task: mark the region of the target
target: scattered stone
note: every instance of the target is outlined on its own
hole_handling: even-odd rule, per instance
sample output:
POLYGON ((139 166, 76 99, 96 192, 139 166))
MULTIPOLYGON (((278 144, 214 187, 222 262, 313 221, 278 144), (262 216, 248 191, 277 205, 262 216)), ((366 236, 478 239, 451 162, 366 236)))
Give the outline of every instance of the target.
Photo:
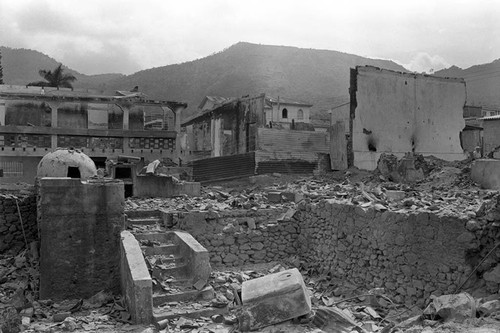
POLYGON ((434 316, 438 316, 446 321, 452 320, 458 322, 462 322, 467 319, 475 318, 476 314, 476 304, 474 298, 467 293, 462 293, 458 294, 444 295, 439 297, 431 296, 432 302, 424 311, 424 314, 434 316))

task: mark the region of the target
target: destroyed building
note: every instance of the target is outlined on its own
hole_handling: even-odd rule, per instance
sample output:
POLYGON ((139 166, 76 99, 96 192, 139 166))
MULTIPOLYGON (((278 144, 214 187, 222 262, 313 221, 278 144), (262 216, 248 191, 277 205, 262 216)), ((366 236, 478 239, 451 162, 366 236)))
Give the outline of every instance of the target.
MULTIPOLYGON (((162 198, 155 196, 125 198, 123 180, 84 174, 85 157, 72 155, 72 150, 50 152, 42 160, 37 194, 0 195, 0 247, 31 248, 12 259, 0 259, 0 264, 16 266, 0 270, 5 282, 20 271, 32 272, 37 239, 40 243, 40 285, 23 289, 10 282, 0 300, 18 314, 13 304, 20 299, 26 308, 19 312, 25 328, 32 328, 31 319, 50 327, 98 329, 90 323, 115 320, 115 326, 130 329, 129 323, 148 325, 154 323, 157 329, 196 329, 210 326, 212 330, 257 329, 294 318, 294 325, 309 324, 310 332, 343 330, 345 331, 396 332, 405 325, 433 325, 450 320, 479 320, 484 317, 496 322, 500 312, 500 259, 498 237, 500 230, 500 197, 497 191, 483 190, 470 180, 471 165, 460 146, 459 134, 463 127, 463 81, 387 71, 371 67, 359 67, 352 70, 351 97, 348 122, 336 121, 328 133, 267 127, 264 95, 231 99, 185 122, 183 136, 176 140, 179 157, 193 167, 193 176, 206 180, 216 177, 240 177, 239 182, 204 186, 197 197, 162 198), (380 170, 380 158, 387 164, 414 161, 422 175, 418 182, 384 175, 380 170), (311 171, 317 168, 323 155, 330 153, 331 169, 349 168, 349 170, 312 176, 311 171), (44 173, 47 162, 67 157, 61 176, 44 173), (290 182, 279 172, 308 171, 290 182), (263 274, 247 268, 272 263, 263 274), (406 312, 413 312, 410 324, 402 320, 406 312), (75 297, 77 301, 65 307, 59 304, 75 297), (81 179, 68 177, 77 167, 81 179), (91 309, 107 313, 94 319, 91 309), (342 313, 349 318, 332 323, 342 313)), ((145 188, 155 187, 159 181, 151 177, 145 188)))
MULTIPOLYGON (((188 105, 178 102, 153 100, 139 92, 118 91, 114 96, 103 95, 93 91, 82 91, 63 88, 35 87, 0 85, 0 169, 4 175, 0 179, 0 183, 34 182, 37 166, 43 156, 60 148, 68 148, 77 149, 90 157, 99 168, 105 168, 106 158, 117 160, 120 155, 132 156, 148 161, 165 158, 177 160, 177 135, 180 129, 180 113, 188 105)), ((124 169, 117 173, 117 178, 131 179, 131 171, 124 169)))
POLYGON ((193 176, 195 180, 203 181, 272 172, 295 173, 311 173, 326 163, 328 151, 328 133, 303 130, 309 120, 309 112, 310 104, 288 101, 283 104, 262 95, 228 100, 215 108, 206 110, 184 121, 182 125, 184 136, 181 147, 183 156, 193 168, 193 176), (302 115, 304 122, 296 121, 296 115, 302 115), (272 115, 277 113, 278 107, 281 113, 280 117, 272 115), (285 110, 287 117, 282 117, 285 110))

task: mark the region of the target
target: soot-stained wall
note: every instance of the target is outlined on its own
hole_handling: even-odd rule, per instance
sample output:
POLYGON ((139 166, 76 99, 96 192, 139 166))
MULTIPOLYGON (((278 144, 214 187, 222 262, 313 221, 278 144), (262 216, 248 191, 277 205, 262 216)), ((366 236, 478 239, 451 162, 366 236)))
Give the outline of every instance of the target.
POLYGON ((418 74, 396 72, 368 66, 364 67, 359 66, 352 70, 350 91, 352 100, 354 94, 356 103, 351 102, 352 142, 352 152, 354 156, 354 165, 360 168, 371 170, 376 168, 378 159, 382 153, 391 153, 401 157, 406 153, 411 152, 426 155, 432 155, 447 160, 461 160, 465 158, 460 142, 460 133, 464 128, 463 109, 466 98, 466 88, 464 79, 450 79, 418 74))

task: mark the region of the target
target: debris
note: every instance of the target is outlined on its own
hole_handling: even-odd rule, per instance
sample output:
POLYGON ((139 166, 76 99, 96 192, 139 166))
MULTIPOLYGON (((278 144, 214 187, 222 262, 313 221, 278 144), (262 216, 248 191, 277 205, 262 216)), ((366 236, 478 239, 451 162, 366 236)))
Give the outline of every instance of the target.
POLYGON ((476 303, 473 297, 466 292, 458 294, 444 295, 439 297, 431 296, 432 302, 424 311, 424 314, 432 318, 438 317, 446 321, 452 320, 457 322, 461 322, 467 319, 476 317, 476 303))
POLYGON ((53 315, 53 318, 54 322, 60 322, 64 321, 67 317, 71 316, 71 313, 69 312, 60 312, 62 313, 57 313, 53 315))
POLYGON ((315 326, 326 332, 339 333, 363 332, 367 331, 361 327, 355 322, 353 318, 349 317, 346 313, 338 308, 334 307, 319 307, 315 312, 312 322, 315 326))

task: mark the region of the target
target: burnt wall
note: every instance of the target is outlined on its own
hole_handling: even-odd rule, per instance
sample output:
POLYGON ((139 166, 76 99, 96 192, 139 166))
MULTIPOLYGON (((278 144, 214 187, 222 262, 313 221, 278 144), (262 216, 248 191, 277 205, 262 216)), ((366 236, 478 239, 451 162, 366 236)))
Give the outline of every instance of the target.
POLYGON ((29 244, 38 238, 36 214, 36 197, 35 193, 25 194, 26 195, 16 194, 0 194, 0 253, 12 251, 16 252, 25 247, 25 241, 29 244))
POLYGON ((120 289, 119 263, 120 259, 120 233, 124 228, 124 196, 123 181, 108 181, 96 180, 83 182, 78 179, 62 178, 42 178, 40 182, 38 208, 38 215, 41 241, 40 250, 40 299, 87 298, 102 290, 119 293, 120 289))

